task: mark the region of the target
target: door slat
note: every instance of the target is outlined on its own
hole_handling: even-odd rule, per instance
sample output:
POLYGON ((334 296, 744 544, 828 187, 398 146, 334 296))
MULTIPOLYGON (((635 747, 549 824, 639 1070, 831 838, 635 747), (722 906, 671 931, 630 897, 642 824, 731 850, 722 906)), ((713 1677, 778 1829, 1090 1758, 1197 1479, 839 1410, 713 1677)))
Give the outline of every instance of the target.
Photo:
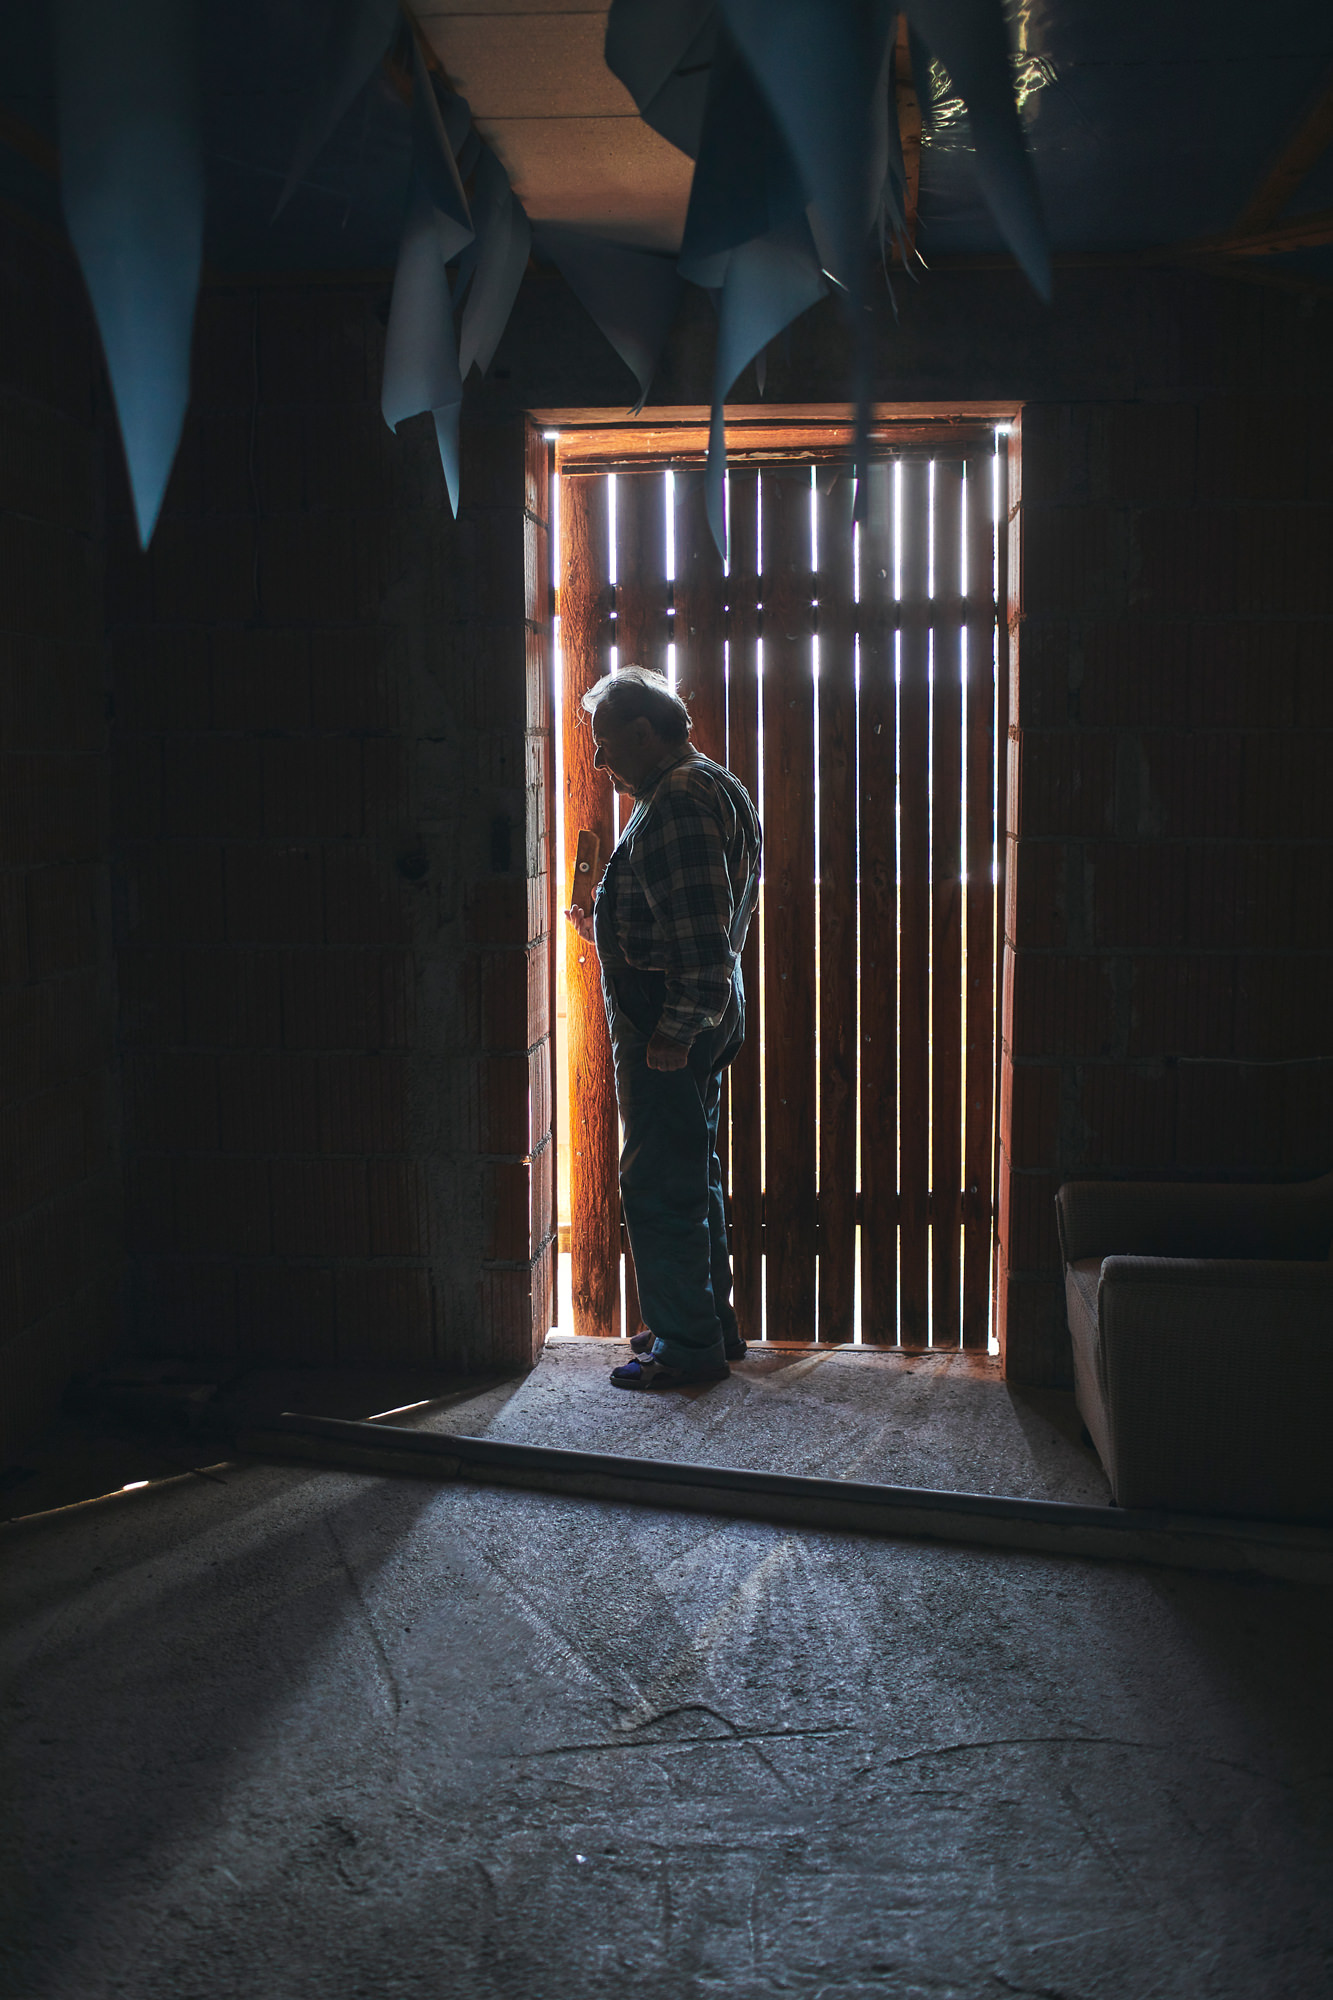
POLYGON ((993 585, 992 457, 979 456, 967 460, 965 484, 967 569, 966 632, 966 743, 967 757, 964 1005, 966 1009, 965 1069, 964 1220, 962 1339, 964 1348, 985 1350, 989 1332, 989 1284, 993 1223, 990 1198, 995 1035, 994 970, 993 806, 995 774, 994 672, 996 631, 993 585))
MULTIPOLYGON (((572 1295, 575 1333, 614 1337, 620 1332, 620 1212, 618 1178, 618 1125, 610 1047, 596 954, 570 927, 566 934, 566 968, 570 1074, 569 1131, 572 1295)), ((606 857, 614 844, 611 792, 604 777, 593 767, 594 743, 580 706, 582 694, 608 670, 612 637, 608 553, 607 481, 583 476, 563 482, 560 529, 562 698, 564 718, 564 822, 566 855, 573 857, 580 829, 598 833, 606 857)))
POLYGON ((764 955, 765 1250, 767 1263, 767 1325, 770 1338, 812 1339, 816 1323, 815 988, 813 604, 809 472, 798 468, 762 478, 763 723, 765 860, 764 955))
MULTIPOLYGON (((761 1031, 760 916, 757 912, 741 960, 747 1012, 747 1038, 729 1072, 732 1244, 736 1309, 740 1333, 749 1342, 763 1339, 763 1246, 760 1035, 761 1031)), ((728 766, 758 804, 758 473, 747 471, 728 475, 730 573, 727 579, 730 639, 727 690, 728 766)))
POLYGON ((929 654, 931 608, 928 594, 929 464, 922 460, 904 459, 899 476, 898 534, 901 557, 899 676, 900 923, 899 1042, 900 1074, 900 1342, 907 1349, 928 1345, 929 1142, 930 1128, 929 1085, 930 804, 929 793, 930 715, 929 654))
POLYGON ((961 814, 962 798, 961 599, 961 464, 935 461, 933 506, 934 572, 931 713, 931 906, 931 1345, 956 1348, 960 1342, 960 1255, 962 1152, 962 969, 961 814))
POLYGON ((854 1337, 856 1232, 857 886, 855 615, 851 468, 821 468, 818 483, 818 680, 817 687, 819 799, 818 906, 819 975, 818 1236, 818 1339, 850 1343, 854 1337))

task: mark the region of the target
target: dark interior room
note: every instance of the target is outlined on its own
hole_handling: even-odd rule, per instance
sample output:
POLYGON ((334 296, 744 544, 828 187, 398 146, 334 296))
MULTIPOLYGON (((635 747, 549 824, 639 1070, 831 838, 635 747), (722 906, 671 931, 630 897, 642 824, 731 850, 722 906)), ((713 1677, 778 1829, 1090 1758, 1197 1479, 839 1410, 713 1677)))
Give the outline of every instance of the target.
POLYGON ((1123 0, 466 0, 12 0, 0 22, 0 1442, 5 1751, 0 1992, 17 2000, 778 2000, 1322 2000, 1333 1950, 1333 13, 1313 0, 1123 0))

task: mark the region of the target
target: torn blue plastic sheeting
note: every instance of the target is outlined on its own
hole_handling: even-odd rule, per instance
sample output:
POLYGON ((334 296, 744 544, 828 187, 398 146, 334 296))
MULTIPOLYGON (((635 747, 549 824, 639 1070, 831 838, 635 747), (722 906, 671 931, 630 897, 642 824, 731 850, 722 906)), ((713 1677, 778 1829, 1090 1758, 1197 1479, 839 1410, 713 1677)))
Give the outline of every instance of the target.
POLYGON ((63 206, 71 239, 88 288, 105 355, 123 443, 140 542, 146 548, 154 530, 181 434, 189 397, 191 339, 202 258, 203 177, 199 128, 197 22, 190 0, 57 0, 55 11, 59 74, 59 128, 63 206))
POLYGON ((405 418, 431 411, 451 506, 456 516, 459 496, 459 439, 462 381, 446 264, 473 241, 474 229, 439 105, 418 50, 413 105, 413 167, 409 203, 395 274, 386 338, 381 407, 386 422, 394 431, 405 418))
POLYGON ((641 410, 674 318, 680 296, 681 280, 674 257, 609 241, 572 226, 542 224, 536 230, 536 248, 553 261, 595 324, 637 379, 640 393, 633 412, 641 410))
POLYGON ((727 560, 725 497, 726 456, 723 405, 728 392, 743 369, 764 349, 769 341, 828 291, 807 221, 801 215, 779 229, 746 244, 730 254, 721 290, 706 482, 706 513, 719 553, 727 560))
POLYGON ((385 53, 400 20, 399 0, 332 0, 319 74, 275 214, 280 212, 385 53))
POLYGON ((1035 177, 1017 109, 1007 33, 999 0, 914 0, 910 12, 912 26, 943 65, 968 112, 979 187, 1002 234, 1033 287, 1045 301, 1051 296, 1050 254, 1035 177))
POLYGON ((710 290, 721 283, 727 255, 744 243, 769 234, 803 212, 808 197, 786 141, 750 69, 725 29, 719 31, 680 253, 681 274, 710 290))
POLYGON ((874 145, 875 99, 886 103, 890 52, 897 13, 889 0, 721 0, 721 12, 785 139, 808 201, 817 206, 830 269, 855 303, 862 290, 869 237, 881 196, 887 161, 874 145))
POLYGON ((531 225, 497 156, 483 141, 479 152, 474 182, 473 214, 476 231, 476 266, 463 312, 459 348, 461 372, 465 380, 474 363, 483 373, 489 365, 510 316, 533 242, 531 225))
POLYGON ((604 51, 608 67, 626 87, 647 124, 692 159, 698 156, 717 29, 716 0, 612 0, 607 22, 604 51))

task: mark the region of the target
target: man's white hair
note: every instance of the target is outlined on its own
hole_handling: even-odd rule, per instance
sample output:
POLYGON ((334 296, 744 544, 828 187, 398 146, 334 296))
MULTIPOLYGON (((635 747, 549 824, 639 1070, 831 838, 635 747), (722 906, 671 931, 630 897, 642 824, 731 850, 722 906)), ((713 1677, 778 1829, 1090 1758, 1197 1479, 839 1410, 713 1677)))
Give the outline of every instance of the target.
POLYGON ((603 710, 617 726, 644 716, 663 740, 672 743, 685 742, 690 734, 692 723, 687 705, 662 674, 635 664, 630 664, 604 676, 583 694, 582 705, 591 715, 603 710))

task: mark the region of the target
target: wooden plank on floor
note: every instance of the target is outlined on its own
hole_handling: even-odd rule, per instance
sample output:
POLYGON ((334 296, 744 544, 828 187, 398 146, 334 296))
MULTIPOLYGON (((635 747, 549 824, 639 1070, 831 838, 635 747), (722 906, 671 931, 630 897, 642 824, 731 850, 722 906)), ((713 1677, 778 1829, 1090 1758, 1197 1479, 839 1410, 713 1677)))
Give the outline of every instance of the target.
MULTIPOLYGON (((574 1332, 584 1335, 617 1336, 620 1329, 620 1222, 618 1176, 618 1126, 610 1046, 595 950, 569 927, 566 942, 571 1253, 574 1332)), ((565 853, 572 860, 580 830, 596 832, 606 858, 614 845, 611 790, 593 764, 594 745, 580 696, 608 670, 613 632, 608 560, 607 485, 605 476, 580 475, 561 482, 560 571, 565 853)))
POLYGON ((965 997, 964 1232, 962 1338, 964 1348, 985 1350, 988 1341, 990 1264, 993 1233, 990 1192, 994 1114, 995 1008, 994 837, 996 612, 994 590, 993 456, 970 457, 965 466, 966 549, 967 553, 965 726, 967 751, 965 823, 965 997))
MULTIPOLYGON (((763 1338, 763 1188, 761 1150, 761 1014, 760 947, 763 894, 741 959, 747 1010, 747 1040, 729 1072, 732 1238, 736 1309, 740 1333, 749 1342, 763 1338)), ((730 640, 727 691, 728 765, 758 803, 758 473, 744 471, 729 475, 730 573, 727 582, 730 640)))
POLYGON ((962 1035, 962 929, 961 828, 963 761, 962 720, 962 598, 961 585, 962 463, 940 459, 934 466, 933 527, 934 541, 931 718, 931 1345, 944 1348, 958 1347, 961 1336, 962 1035))
POLYGON ((765 850, 764 975, 765 1003, 765 1239, 768 1333, 779 1338, 810 1338, 816 1323, 815 987, 813 579, 811 565, 811 483, 807 466, 762 474, 762 558, 763 648, 762 703, 765 850))
POLYGON ((894 465, 883 461, 868 468, 866 498, 859 530, 860 551, 858 744, 859 890, 859 1064, 861 1229, 860 1242, 862 1339, 869 1344, 894 1345, 898 1338, 898 845, 896 791, 897 694, 896 690, 897 610, 894 594, 894 465))
POLYGON ((852 509, 855 489, 850 466, 821 468, 818 477, 818 613, 818 984, 819 1008, 818 1203, 818 1339, 846 1343, 854 1338, 856 1235, 856 1128, 857 1012, 856 619, 852 509))
POLYGON ((930 895, 929 774, 930 732, 928 548, 930 507, 930 465, 922 458, 903 458, 899 482, 900 613, 899 700, 900 907, 900 1336, 903 1347, 922 1348, 929 1342, 929 1003, 930 895))

